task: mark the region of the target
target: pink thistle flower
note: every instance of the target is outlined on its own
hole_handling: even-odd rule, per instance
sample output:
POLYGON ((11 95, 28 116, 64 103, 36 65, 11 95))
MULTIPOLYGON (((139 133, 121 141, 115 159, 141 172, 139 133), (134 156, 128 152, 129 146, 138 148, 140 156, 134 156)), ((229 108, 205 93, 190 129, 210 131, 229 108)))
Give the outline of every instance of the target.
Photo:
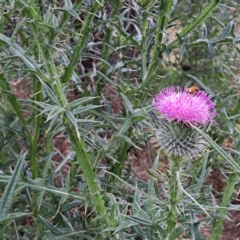
POLYGON ((215 115, 216 115, 215 104, 211 99, 211 98, 205 91, 200 91, 194 94, 190 94, 187 92, 187 88, 182 89, 181 87, 176 87, 176 88, 172 86, 164 89, 153 99, 152 104, 157 111, 160 112, 163 117, 171 121, 176 120, 177 122, 181 122, 186 124, 190 123, 194 125, 205 125, 211 122, 215 115))

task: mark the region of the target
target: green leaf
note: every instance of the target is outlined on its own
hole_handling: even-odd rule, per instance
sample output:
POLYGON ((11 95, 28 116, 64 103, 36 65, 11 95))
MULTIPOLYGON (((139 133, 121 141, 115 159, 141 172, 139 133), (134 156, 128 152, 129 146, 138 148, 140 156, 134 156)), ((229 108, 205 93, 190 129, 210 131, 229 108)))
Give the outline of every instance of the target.
POLYGON ((73 233, 74 229, 71 223, 67 217, 65 217, 60 211, 60 214, 66 226, 70 228, 73 233))
POLYGON ((68 108, 73 109, 85 103, 93 100, 97 98, 95 97, 81 97, 83 98, 79 98, 73 101, 68 104, 68 108))
POLYGON ((26 65, 30 69, 35 71, 41 67, 32 59, 32 58, 27 55, 26 51, 21 48, 18 44, 12 42, 12 40, 4 35, 0 33, 0 40, 8 44, 10 52, 15 56, 19 57, 26 65))
POLYGON ((137 225, 136 223, 132 223, 134 222, 130 220, 125 220, 127 221, 122 221, 118 227, 110 227, 104 230, 105 231, 114 231, 114 233, 116 233, 128 227, 129 229, 129 227, 137 225))
POLYGON ((80 133, 78 128, 78 124, 74 115, 71 111, 66 110, 66 116, 68 119, 73 125, 75 129, 77 136, 80 141, 81 137, 80 139, 80 133))
POLYGON ((179 37, 184 38, 182 37, 186 36, 200 25, 209 17, 211 13, 217 6, 219 2, 219 0, 211 0, 210 2, 200 13, 193 21, 186 25, 186 27, 180 32, 178 37, 173 40, 173 41, 168 44, 167 43, 167 48, 171 48, 175 46, 175 44, 179 41, 179 37))
POLYGON ((0 224, 2 220, 6 221, 7 220, 12 220, 18 218, 22 218, 33 214, 30 212, 29 213, 15 212, 16 213, 11 213, 6 215, 4 218, 5 219, 0 219, 0 224))
MULTIPOLYGON (((65 183, 64 190, 67 192, 71 191, 70 190, 70 173, 68 173, 67 177, 65 179, 65 183)), ((63 195, 60 200, 58 206, 59 204, 59 208, 65 203, 68 198, 68 195, 63 195)))
POLYGON ((202 167, 202 169, 200 177, 198 181, 195 193, 199 194, 199 193, 206 178, 207 169, 206 168, 209 154, 208 150, 206 154, 205 153, 204 161, 202 167))
POLYGON ((73 114, 81 114, 85 112, 89 111, 93 109, 99 108, 101 106, 97 105, 90 105, 86 106, 80 106, 74 109, 73 110, 73 114))
POLYGON ((7 216, 8 211, 9 212, 15 189, 16 186, 19 180, 19 176, 21 172, 23 163, 25 159, 27 153, 23 153, 25 154, 19 156, 18 160, 13 173, 9 180, 4 192, 0 200, 0 221, 4 221, 7 216))
POLYGON ((121 126, 118 130, 118 132, 116 136, 121 136, 125 134, 131 126, 132 125, 132 121, 131 118, 129 118, 125 119, 125 120, 121 126))
POLYGON ((46 122, 58 116, 59 116, 59 114, 65 111, 65 109, 57 106, 53 106, 50 112, 48 113, 46 122))
POLYGON ((215 52, 214 47, 209 41, 207 41, 207 45, 210 53, 212 57, 213 55, 214 57, 215 52))
POLYGON ((45 192, 47 191, 43 190, 41 192, 37 194, 37 198, 36 203, 39 210, 42 205, 43 199, 43 198, 45 194, 45 192))
POLYGON ((183 44, 182 39, 178 33, 176 33, 176 35, 178 39, 180 45, 182 45, 183 44))
MULTIPOLYGON (((150 179, 148 186, 148 188, 147 192, 150 197, 152 197, 157 198, 158 196, 157 197, 158 193, 157 194, 155 186, 156 182, 156 178, 155 176, 151 176, 150 179)), ((152 173, 155 174, 156 174, 157 169, 159 161, 159 153, 155 159, 152 169, 152 173)))
POLYGON ((179 227, 175 229, 171 235, 170 233, 169 240, 173 240, 177 239, 177 237, 181 236, 179 235, 183 233, 184 229, 180 227, 179 227))
POLYGON ((222 156, 233 169, 234 170, 238 172, 239 174, 240 172, 240 168, 239 166, 232 157, 228 154, 219 146, 203 131, 200 129, 192 125, 192 127, 198 131, 212 147, 222 156))
MULTIPOLYGON (((53 234, 47 234, 47 236, 43 236, 45 237, 41 239, 48 240, 71 240, 74 238, 72 237, 65 236, 68 235, 68 234, 60 236, 56 236, 53 234)), ((93 238, 89 238, 91 237, 84 235, 86 234, 76 234, 79 238, 80 239, 89 239, 93 240, 93 238)))
POLYGON ((133 107, 131 103, 127 97, 122 93, 119 94, 122 96, 122 97, 125 104, 126 108, 128 111, 126 111, 132 114, 133 114, 133 107))
POLYGON ((69 14, 79 20, 80 20, 78 13, 73 9, 71 9, 67 11, 69 14))
MULTIPOLYGON (((66 195, 72 198, 77 199, 84 200, 84 197, 80 195, 73 192, 74 193, 69 193, 63 190, 53 186, 49 185, 46 186, 43 182, 42 179, 34 179, 36 180, 28 179, 24 179, 24 181, 18 180, 17 185, 18 183, 18 189, 21 189, 26 187, 30 188, 34 191, 40 192, 39 191, 45 190, 50 193, 52 193, 57 196, 61 196, 66 195)), ((0 183, 9 183, 11 178, 10 176, 4 175, 0 175, 0 183)))
POLYGON ((52 90, 50 86, 39 78, 39 82, 40 81, 42 86, 45 91, 46 94, 51 100, 54 105, 61 106, 58 99, 57 98, 55 94, 52 90))
POLYGON ((130 138, 124 135, 117 135, 116 138, 122 139, 126 142, 130 144, 130 145, 135 147, 136 148, 141 150, 141 148, 136 145, 130 138))
POLYGON ((25 131, 28 136, 28 140, 31 141, 31 134, 29 130, 25 119, 22 113, 19 102, 14 94, 9 90, 11 90, 9 85, 7 81, 4 77, 3 74, 0 74, 0 80, 1 84, 8 93, 7 94, 8 99, 15 111, 18 117, 22 124, 25 131))
POLYGON ((202 27, 202 34, 201 38, 203 39, 207 38, 208 33, 207 30, 206 26, 204 24, 202 27))
POLYGON ((230 35, 228 34, 230 34, 233 27, 233 20, 231 21, 230 22, 224 30, 220 38, 220 39, 224 39, 230 35))
POLYGON ((201 81, 196 77, 188 74, 186 75, 192 78, 196 81, 198 85, 202 87, 210 96, 214 97, 215 95, 206 85, 201 82, 203 81, 201 81))
POLYGON ((64 6, 66 10, 69 10, 73 8, 73 6, 71 0, 64 0, 64 4, 65 2, 64 6))
POLYGON ((37 219, 40 219, 48 229, 49 230, 54 234, 57 235, 62 235, 62 232, 58 229, 60 228, 58 228, 53 225, 46 219, 39 215, 38 217, 40 217, 37 219))

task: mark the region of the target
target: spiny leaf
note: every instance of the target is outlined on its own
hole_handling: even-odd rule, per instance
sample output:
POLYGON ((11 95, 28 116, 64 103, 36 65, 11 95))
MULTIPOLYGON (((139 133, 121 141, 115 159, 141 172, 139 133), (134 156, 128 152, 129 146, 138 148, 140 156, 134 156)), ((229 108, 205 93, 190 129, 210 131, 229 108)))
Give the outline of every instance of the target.
POLYGON ((233 169, 234 170, 238 172, 239 174, 240 172, 240 167, 231 156, 231 155, 228 154, 219 146, 204 132, 200 129, 194 126, 191 126, 197 131, 201 134, 210 145, 223 157, 233 169))
POLYGON ((19 176, 22 169, 22 166, 25 159, 27 153, 23 153, 25 154, 19 156, 18 160, 13 173, 9 180, 4 192, 0 200, 0 221, 4 221, 7 216, 8 211, 9 212, 15 189, 16 186, 19 180, 19 176))
POLYGON ((224 39, 230 35, 228 34, 230 34, 233 27, 233 20, 231 21, 230 22, 224 30, 220 38, 220 39, 224 39))
POLYGON ((48 229, 49 230, 56 235, 62 235, 62 233, 59 229, 59 228, 56 227, 52 224, 46 219, 43 217, 39 215, 39 218, 44 224, 48 229))
MULTIPOLYGON (((200 25, 202 24, 204 20, 205 20, 209 17, 211 13, 217 6, 219 2, 219 0, 211 0, 210 2, 200 13, 193 21, 188 24, 187 25, 179 34, 180 39, 181 38, 185 36, 191 32, 195 29, 200 25)), ((167 43, 167 48, 171 48, 178 42, 179 38, 178 37, 173 40, 173 41, 168 44, 167 43)))

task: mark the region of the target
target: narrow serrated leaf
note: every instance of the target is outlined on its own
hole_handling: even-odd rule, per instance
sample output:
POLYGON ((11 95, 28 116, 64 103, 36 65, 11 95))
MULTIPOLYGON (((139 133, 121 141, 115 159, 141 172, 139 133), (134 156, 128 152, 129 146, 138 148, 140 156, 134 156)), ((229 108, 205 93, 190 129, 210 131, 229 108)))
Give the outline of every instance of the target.
POLYGON ((3 221, 5 218, 10 209, 11 204, 16 186, 19 180, 19 176, 22 169, 22 166, 25 159, 27 153, 23 153, 25 154, 20 155, 18 159, 13 173, 9 180, 7 185, 2 196, 0 200, 0 221, 3 221))
POLYGON ((141 148, 136 145, 130 138, 125 135, 117 135, 116 137, 120 139, 122 139, 126 142, 128 143, 132 146, 133 146, 138 149, 141 150, 141 148))
POLYGON ((131 103, 127 97, 122 93, 120 93, 121 97, 122 97, 125 104, 125 106, 129 113, 130 112, 132 115, 133 113, 133 107, 131 103))
POLYGON ((99 108, 101 106, 97 105, 90 105, 86 106, 80 106, 72 110, 73 112, 73 114, 81 114, 87 111, 89 111, 93 109, 99 108))
POLYGON ((79 20, 80 20, 78 13, 73 9, 71 9, 67 11, 69 14, 79 20))
MULTIPOLYGON (((181 38, 185 36, 191 32, 204 22, 210 15, 212 11, 216 8, 219 2, 219 0, 211 0, 207 6, 202 9, 202 10, 196 18, 194 19, 188 24, 186 26, 179 34, 179 37, 181 37, 181 38)), ((180 39, 178 37, 176 38, 168 44, 167 43, 167 48, 172 48, 178 41, 180 39)))
POLYGON ((207 44, 209 51, 212 56, 214 56, 215 52, 214 47, 208 40, 207 44))
POLYGON ((194 126, 191 126, 199 132, 212 147, 224 158, 233 169, 234 170, 238 172, 239 174, 240 172, 240 168, 239 166, 232 157, 228 154, 219 146, 203 131, 200 129, 194 126))
POLYGON ((222 34, 220 38, 221 39, 226 39, 224 38, 228 37, 232 30, 233 26, 233 21, 234 20, 230 21, 226 28, 224 29, 222 34))
POLYGON ((204 24, 202 27, 202 33, 201 37, 202 39, 207 38, 208 33, 207 30, 206 26, 204 24))
POLYGON ((78 124, 74 115, 71 111, 66 110, 66 116, 73 125, 75 129, 78 139, 80 140, 80 133, 78 128, 78 124))
POLYGON ((85 103, 93 100, 97 98, 95 97, 84 97, 76 99, 68 104, 68 108, 72 109, 77 107, 85 103))
MULTIPOLYGON (((5 218, 3 219, 5 220, 12 220, 18 218, 23 218, 24 217, 33 214, 31 212, 27 213, 17 212, 15 213, 11 213, 7 214, 5 218)), ((2 219, 0 219, 0 223, 1 221, 2 219)))
POLYGON ((129 118, 125 119, 125 120, 121 126, 118 130, 117 136, 121 136, 119 135, 123 136, 128 130, 132 124, 132 120, 129 118))
POLYGON ((200 175, 197 185, 195 193, 197 193, 197 195, 200 191, 205 180, 206 176, 206 168, 209 154, 208 150, 206 154, 205 153, 204 161, 202 167, 201 175, 200 175))
POLYGON ((36 201, 38 209, 40 209, 40 208, 42 205, 43 198, 45 194, 45 190, 41 191, 41 192, 37 194, 37 201, 36 201))
POLYGON ((62 232, 56 227, 52 224, 45 218, 39 215, 38 216, 41 221, 42 221, 49 231, 50 231, 55 235, 60 235, 58 236, 62 235, 62 232))
POLYGON ((214 97, 215 95, 206 85, 201 82, 203 81, 201 81, 196 77, 188 74, 186 75, 192 78, 196 81, 198 85, 202 87, 210 96, 214 97))
POLYGON ((69 10, 73 8, 73 6, 71 0, 64 0, 64 6, 66 10, 69 10))
POLYGON ((48 113, 46 122, 47 122, 52 119, 56 117, 58 117, 59 114, 65 111, 65 109, 57 106, 52 106, 52 108, 49 113, 48 113))
POLYGON ((173 240, 178 239, 179 236, 183 233, 184 229, 180 227, 176 228, 173 232, 173 233, 170 234, 169 239, 169 240, 173 240))

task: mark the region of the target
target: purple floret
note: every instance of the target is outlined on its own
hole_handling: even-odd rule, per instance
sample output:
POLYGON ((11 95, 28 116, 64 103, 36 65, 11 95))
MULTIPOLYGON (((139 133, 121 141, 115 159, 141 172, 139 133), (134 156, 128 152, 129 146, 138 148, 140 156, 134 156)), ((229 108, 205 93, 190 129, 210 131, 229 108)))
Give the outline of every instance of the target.
POLYGON ((205 91, 200 91, 194 94, 189 94, 186 88, 182 89, 181 87, 176 87, 176 88, 172 86, 164 89, 153 99, 152 104, 157 111, 164 117, 170 121, 175 120, 178 122, 189 123, 196 125, 202 124, 204 125, 210 123, 216 115, 215 104, 211 99, 211 98, 205 91))

